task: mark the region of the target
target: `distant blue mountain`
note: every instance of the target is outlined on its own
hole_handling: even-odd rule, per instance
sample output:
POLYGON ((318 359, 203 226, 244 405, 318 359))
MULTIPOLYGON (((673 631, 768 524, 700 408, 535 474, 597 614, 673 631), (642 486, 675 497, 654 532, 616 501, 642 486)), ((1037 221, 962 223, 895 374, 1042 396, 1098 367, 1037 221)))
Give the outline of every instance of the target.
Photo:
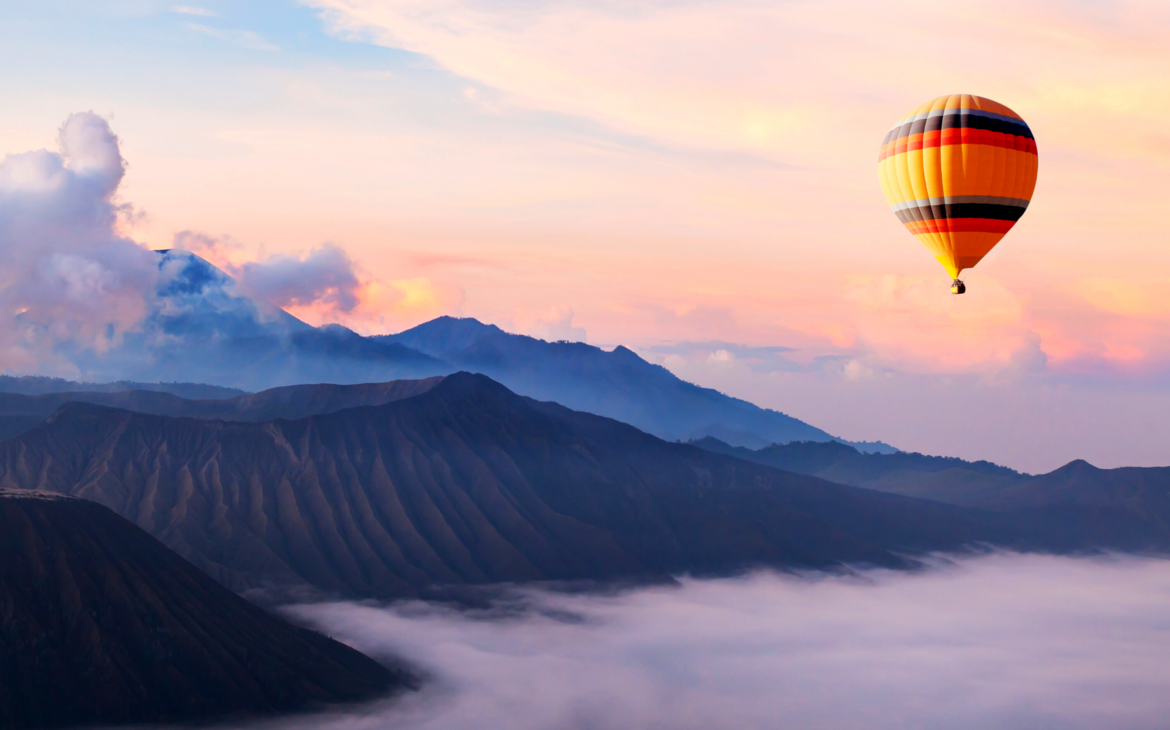
MULTIPOLYGON (((570 408, 620 420, 668 440, 687 440, 711 435, 732 444, 758 448, 775 443, 834 440, 830 434, 790 416, 683 381, 664 367, 647 362, 622 345, 609 352, 583 343, 553 342, 512 334, 470 318, 441 317, 399 334, 377 337, 378 341, 400 344, 448 363, 455 369, 485 374, 519 393, 541 400, 555 401, 570 408)), ((867 451, 897 451, 885 444, 867 444, 860 447, 867 451)))

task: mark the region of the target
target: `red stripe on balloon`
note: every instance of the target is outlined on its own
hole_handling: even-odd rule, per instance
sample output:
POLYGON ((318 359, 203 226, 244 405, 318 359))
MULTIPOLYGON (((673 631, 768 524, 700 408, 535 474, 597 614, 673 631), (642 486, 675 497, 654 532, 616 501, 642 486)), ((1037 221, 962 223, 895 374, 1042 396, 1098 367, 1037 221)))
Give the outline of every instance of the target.
POLYGON ((1037 155, 1038 151, 1034 139, 985 130, 964 128, 939 130, 903 137, 884 146, 879 156, 880 162, 893 155, 930 148, 961 144, 976 144, 1004 148, 1037 155))

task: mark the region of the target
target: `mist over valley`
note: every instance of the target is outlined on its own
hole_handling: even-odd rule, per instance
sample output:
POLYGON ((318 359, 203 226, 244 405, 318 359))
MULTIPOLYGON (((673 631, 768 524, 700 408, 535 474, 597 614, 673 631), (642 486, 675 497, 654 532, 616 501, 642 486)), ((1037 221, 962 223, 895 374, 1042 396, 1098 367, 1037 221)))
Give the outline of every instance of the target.
POLYGON ((720 581, 682 578, 680 585, 592 595, 513 587, 493 605, 470 610, 432 603, 326 603, 285 607, 285 612, 375 657, 403 656, 430 678, 420 693, 354 710, 250 727, 311 729, 418 728, 437 730, 508 727, 523 730, 701 728, 1012 728, 1062 727, 1089 730, 1151 730, 1162 727, 1170 704, 1170 676, 1162 669, 1170 638, 1165 608, 1170 598, 1170 561, 1109 555, 1081 558, 995 553, 977 557, 936 556, 928 570, 910 573, 874 569, 833 575, 758 573, 720 581))

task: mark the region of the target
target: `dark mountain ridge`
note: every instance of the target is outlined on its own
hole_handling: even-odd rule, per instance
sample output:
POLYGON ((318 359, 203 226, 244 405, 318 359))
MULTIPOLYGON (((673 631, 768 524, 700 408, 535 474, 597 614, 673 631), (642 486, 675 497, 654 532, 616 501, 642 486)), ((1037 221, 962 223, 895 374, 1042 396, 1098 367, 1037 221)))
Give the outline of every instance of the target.
POLYGON ((190 400, 163 392, 133 390, 120 392, 64 392, 34 396, 0 393, 0 440, 14 437, 40 424, 66 403, 75 402, 90 403, 146 414, 253 422, 280 418, 295 419, 365 405, 379 405, 423 392, 437 384, 442 377, 418 380, 404 380, 358 385, 334 385, 330 384, 285 386, 256 393, 211 400, 190 400))
POLYGON ((34 396, 57 393, 78 392, 96 392, 109 393, 133 390, 152 391, 172 394, 183 398, 203 400, 229 398, 246 394, 243 390, 201 383, 162 382, 150 383, 123 381, 104 383, 77 382, 54 377, 0 375, 0 393, 8 393, 34 396))
POLYGON ((0 701, 0 729, 161 722, 183 722, 241 714, 268 714, 378 696, 412 681, 400 671, 391 671, 358 652, 319 634, 296 627, 233 594, 134 525, 95 502, 34 492, 0 490, 0 701))
POLYGON ((1009 484, 1028 479, 1029 475, 986 461, 969 462, 953 457, 930 456, 918 453, 900 452, 891 454, 863 453, 851 445, 837 441, 775 444, 759 449, 736 447, 711 437, 688 442, 701 448, 797 473, 811 475, 850 485, 935 499, 946 489, 954 490, 957 483, 975 478, 989 486, 1009 484))
POLYGON ((594 579, 693 571, 727 572, 755 565, 823 567, 845 563, 905 565, 897 552, 958 548, 978 540, 1007 544, 1028 539, 1016 527, 950 506, 834 484, 663 441, 616 421, 517 396, 484 376, 460 373, 413 397, 301 419, 245 423, 151 416, 78 403, 66 404, 42 426, 0 446, 0 486, 62 492, 100 502, 129 518, 224 583, 238 589, 267 584, 307 584, 341 595, 389 597, 411 595, 435 585, 558 579, 594 579))
POLYGON ((696 446, 757 463, 846 484, 984 510, 1016 513, 1056 511, 1080 524, 1085 536, 1101 534, 1089 523, 1095 513, 1104 526, 1130 521, 1135 534, 1151 531, 1170 536, 1170 467, 1099 469, 1080 459, 1051 472, 1037 477, 984 461, 970 462, 950 457, 927 456, 915 453, 863 454, 841 443, 790 443, 752 451, 708 438, 691 442, 696 446))
POLYGON ((1115 506, 1138 512, 1152 512, 1170 526, 1170 467, 1141 468, 1131 467, 1100 469, 1083 460, 1075 460, 1055 471, 1013 484, 978 501, 980 507, 997 510, 1009 510, 1047 507, 1060 504, 1087 506, 1115 506))

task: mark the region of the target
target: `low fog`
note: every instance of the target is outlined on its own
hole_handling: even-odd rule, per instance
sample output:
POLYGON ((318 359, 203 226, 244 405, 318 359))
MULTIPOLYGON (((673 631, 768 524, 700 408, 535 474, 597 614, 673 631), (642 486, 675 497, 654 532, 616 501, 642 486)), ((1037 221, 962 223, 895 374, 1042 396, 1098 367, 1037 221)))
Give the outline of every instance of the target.
POLYGON ((342 603, 292 606, 289 614, 375 656, 399 655, 431 675, 422 692, 338 714, 316 715, 253 725, 257 728, 595 729, 830 728, 1162 728, 1170 711, 1170 561, 1123 558, 1068 558, 999 554, 953 561, 940 559, 932 569, 914 574, 878 571, 846 576, 790 576, 766 573, 738 579, 682 581, 681 587, 658 587, 602 596, 519 590, 490 609, 467 611, 411 601, 390 606, 342 603))

